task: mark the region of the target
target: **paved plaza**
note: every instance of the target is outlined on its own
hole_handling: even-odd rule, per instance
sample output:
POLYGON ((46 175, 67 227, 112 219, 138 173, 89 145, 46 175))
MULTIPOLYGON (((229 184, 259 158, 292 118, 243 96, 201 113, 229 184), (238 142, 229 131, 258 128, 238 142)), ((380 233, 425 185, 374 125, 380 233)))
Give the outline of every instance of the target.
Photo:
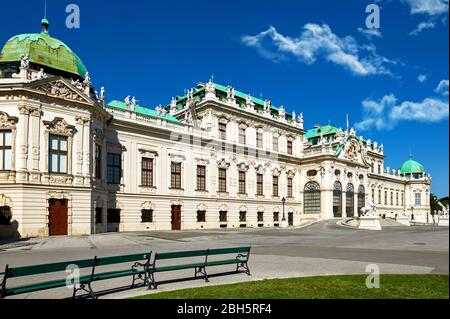
MULTIPOLYGON (((97 256, 110 256, 152 251, 157 252, 252 245, 252 250, 249 264, 253 276, 242 274, 225 274, 234 270, 234 266, 209 268, 210 282, 206 284, 202 279, 193 280, 193 271, 189 270, 156 275, 156 280, 160 282, 159 291, 239 282, 253 280, 321 275, 348 274, 365 274, 368 264, 378 264, 382 273, 449 274, 449 227, 423 226, 405 227, 386 221, 382 231, 364 231, 338 225, 339 221, 330 219, 294 229, 252 229, 189 231, 170 232, 114 233, 86 236, 37 238, 0 244, 0 266, 3 271, 6 264, 13 266, 82 259, 97 256)), ((150 293, 145 287, 130 289, 131 278, 122 278, 92 284, 94 290, 102 292, 100 298, 122 298, 150 293)), ((71 297, 72 291, 66 288, 60 288, 47 291, 16 296, 11 298, 62 298, 71 297)), ((11 280, 9 284, 18 284, 25 281, 11 280)))

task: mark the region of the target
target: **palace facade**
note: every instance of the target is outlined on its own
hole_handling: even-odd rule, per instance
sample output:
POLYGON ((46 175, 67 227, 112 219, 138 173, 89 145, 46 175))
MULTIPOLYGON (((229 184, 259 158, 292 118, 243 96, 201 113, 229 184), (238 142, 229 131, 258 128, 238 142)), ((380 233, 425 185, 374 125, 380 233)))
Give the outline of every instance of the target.
POLYGON ((431 178, 420 164, 411 158, 397 170, 385 166, 383 145, 360 136, 351 128, 342 129, 329 125, 305 129, 303 115, 288 114, 283 106, 276 107, 272 102, 256 98, 230 87, 210 82, 200 83, 183 95, 173 98, 169 104, 152 109, 142 106, 133 97, 106 103, 104 87, 98 93, 92 85, 89 73, 80 58, 66 45, 48 34, 48 21, 44 19, 42 33, 14 35, 5 45, 0 55, 0 236, 33 236, 78 235, 109 232, 258 227, 278 227, 284 216, 290 226, 299 225, 303 221, 357 216, 369 196, 376 205, 378 214, 413 214, 415 220, 425 222, 430 209, 429 201, 431 178))

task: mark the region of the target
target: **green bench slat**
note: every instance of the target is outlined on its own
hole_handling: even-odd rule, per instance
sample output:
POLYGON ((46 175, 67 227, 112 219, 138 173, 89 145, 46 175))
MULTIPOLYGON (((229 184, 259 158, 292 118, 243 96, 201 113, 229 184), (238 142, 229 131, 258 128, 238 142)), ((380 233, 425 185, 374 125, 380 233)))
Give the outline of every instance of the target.
POLYGON ((235 259, 228 259, 230 260, 213 261, 208 262, 207 265, 208 266, 216 266, 223 265, 234 264, 246 262, 245 260, 235 259))
POLYGON ((186 258, 193 257, 206 256, 207 252, 207 250, 196 250, 194 251, 188 251, 172 252, 156 254, 155 256, 155 260, 173 259, 180 258, 186 258))
POLYGON ((149 253, 142 253, 140 254, 135 254, 123 256, 115 256, 111 257, 97 258, 97 262, 96 264, 97 266, 101 266, 115 264, 130 262, 134 262, 143 260, 147 260, 149 257, 149 253))
POLYGON ((76 265, 80 269, 84 268, 88 268, 93 266, 93 259, 87 259, 85 260, 80 260, 64 262, 53 263, 19 267, 12 267, 8 269, 8 278, 19 277, 40 274, 55 272, 62 271, 66 270, 67 266, 72 265, 76 265))
POLYGON ((6 294, 9 295, 13 295, 31 292, 49 289, 54 288, 62 287, 66 286, 66 280, 64 279, 60 279, 58 280, 43 282, 15 287, 9 288, 6 289, 6 294))
POLYGON ((153 271, 158 272, 160 272, 176 270, 189 269, 199 267, 204 267, 205 265, 205 263, 195 263, 193 264, 176 265, 170 266, 158 267, 153 271))
POLYGON ((208 255, 217 255, 239 253, 247 253, 250 251, 251 247, 239 247, 235 248, 229 248, 213 249, 209 250, 208 255))

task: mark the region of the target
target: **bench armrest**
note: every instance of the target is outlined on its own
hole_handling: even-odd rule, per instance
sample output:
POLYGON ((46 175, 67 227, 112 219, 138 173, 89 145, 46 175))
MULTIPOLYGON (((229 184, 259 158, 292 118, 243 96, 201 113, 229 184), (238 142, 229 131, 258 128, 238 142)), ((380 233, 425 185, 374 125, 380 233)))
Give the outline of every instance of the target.
POLYGON ((236 260, 238 260, 240 258, 246 258, 246 260, 248 260, 249 254, 238 254, 238 257, 237 255, 236 260))

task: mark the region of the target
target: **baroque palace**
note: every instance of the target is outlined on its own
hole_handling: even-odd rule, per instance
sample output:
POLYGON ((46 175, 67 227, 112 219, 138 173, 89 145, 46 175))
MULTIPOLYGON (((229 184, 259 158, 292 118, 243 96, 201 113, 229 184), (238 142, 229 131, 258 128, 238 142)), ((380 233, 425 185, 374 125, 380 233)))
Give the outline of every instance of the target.
POLYGON ((302 114, 288 114, 283 106, 276 107, 269 100, 262 100, 243 93, 230 86, 222 86, 210 80, 171 100, 170 104, 152 109, 139 105, 135 98, 128 97, 123 101, 116 100, 106 103, 104 87, 98 93, 92 85, 89 73, 80 58, 66 45, 48 34, 49 22, 44 18, 42 33, 16 35, 6 42, 0 54, 0 237, 23 236, 81 235, 106 232, 255 227, 275 227, 285 220, 293 227, 303 221, 357 216, 369 197, 376 205, 378 214, 407 214, 419 221, 426 221, 430 208, 429 200, 431 179, 422 165, 410 158, 397 170, 385 166, 383 145, 357 135, 353 129, 342 129, 329 125, 305 130, 302 114))

